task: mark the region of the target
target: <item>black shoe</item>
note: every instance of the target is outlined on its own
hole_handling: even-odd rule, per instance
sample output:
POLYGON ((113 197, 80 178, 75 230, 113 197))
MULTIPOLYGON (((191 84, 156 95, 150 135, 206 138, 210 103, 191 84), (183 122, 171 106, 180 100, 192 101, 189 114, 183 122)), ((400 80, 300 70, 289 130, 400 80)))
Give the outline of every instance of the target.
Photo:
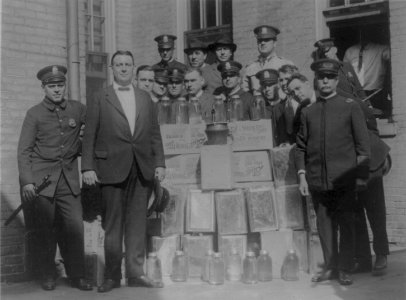
POLYGON ((375 276, 379 276, 384 274, 387 267, 387 256, 385 255, 376 255, 376 260, 373 269, 372 274, 375 276))
POLYGON ((157 288, 161 288, 163 287, 163 283, 161 282, 156 282, 152 280, 146 276, 143 275, 143 276, 128 278, 128 286, 131 287, 140 287, 157 288))
POLYGON ((45 291, 50 291, 55 289, 56 285, 55 279, 52 277, 47 277, 42 281, 41 285, 42 289, 47 290, 45 291))
POLYGON ((354 282, 353 281, 349 273, 343 271, 339 271, 338 278, 338 282, 342 285, 350 285, 354 282))
POLYGON ((112 279, 107 279, 102 283, 103 284, 99 286, 97 290, 99 293, 103 293, 111 291, 114 288, 119 288, 120 286, 120 282, 112 279))
POLYGON ((337 278, 337 275, 335 271, 330 269, 328 269, 320 272, 313 276, 311 280, 313 282, 321 282, 337 278))
POLYGON ((79 289, 85 291, 89 291, 93 289, 93 287, 91 283, 86 279, 82 278, 75 278, 71 280, 71 286, 79 289))

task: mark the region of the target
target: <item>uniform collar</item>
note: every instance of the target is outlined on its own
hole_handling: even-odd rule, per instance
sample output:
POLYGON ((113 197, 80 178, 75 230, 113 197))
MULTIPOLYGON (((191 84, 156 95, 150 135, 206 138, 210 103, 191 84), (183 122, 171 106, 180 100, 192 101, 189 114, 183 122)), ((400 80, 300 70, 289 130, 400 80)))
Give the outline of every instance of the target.
POLYGON ((229 96, 233 95, 238 93, 241 88, 240 85, 237 85, 234 89, 229 92, 229 96))
POLYGON ((67 102, 63 97, 63 100, 62 101, 57 103, 53 101, 47 97, 45 97, 43 101, 44 106, 51 111, 54 111, 56 107, 61 107, 59 108, 65 109, 67 104, 67 102))
POLYGON ((274 50, 273 52, 266 57, 265 58, 260 55, 258 57, 258 61, 261 63, 269 62, 272 58, 276 57, 276 54, 274 50))
POLYGON ((325 101, 326 100, 330 99, 337 95, 337 92, 336 91, 326 97, 319 96, 320 99, 325 101))

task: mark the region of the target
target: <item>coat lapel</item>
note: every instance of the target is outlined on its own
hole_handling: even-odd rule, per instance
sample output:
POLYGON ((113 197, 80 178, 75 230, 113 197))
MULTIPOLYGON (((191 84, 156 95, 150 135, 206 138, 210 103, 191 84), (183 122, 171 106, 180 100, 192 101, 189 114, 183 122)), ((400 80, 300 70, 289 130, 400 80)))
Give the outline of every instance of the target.
POLYGON ((107 90, 106 101, 113 105, 112 106, 116 108, 125 119, 126 117, 120 102, 114 90, 113 86, 109 86, 107 90))

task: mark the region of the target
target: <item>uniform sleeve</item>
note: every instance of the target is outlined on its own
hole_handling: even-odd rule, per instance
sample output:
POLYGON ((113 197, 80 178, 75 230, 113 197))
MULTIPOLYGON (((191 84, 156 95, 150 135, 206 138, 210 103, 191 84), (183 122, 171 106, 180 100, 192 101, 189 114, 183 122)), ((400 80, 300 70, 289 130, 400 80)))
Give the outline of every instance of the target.
POLYGON ((305 111, 307 109, 303 109, 300 113, 300 123, 299 130, 296 136, 296 144, 295 153, 294 153, 296 169, 299 170, 305 170, 305 160, 307 144, 308 133, 307 132, 307 125, 305 111))
POLYGON ((18 165, 20 182, 21 186, 36 182, 34 181, 32 170, 32 159, 31 159, 36 140, 37 130, 38 130, 36 118, 34 116, 31 111, 28 111, 24 120, 22 128, 18 145, 18 151, 17 155, 18 159, 18 165))
POLYGON ((94 157, 94 150, 97 134, 99 128, 100 112, 100 106, 99 106, 101 94, 97 94, 96 96, 92 98, 87 101, 87 108, 85 118, 85 126, 83 139, 82 144, 82 160, 81 169, 83 173, 83 171, 94 170, 96 169, 94 157))
MULTIPOLYGON (((151 141, 152 149, 155 161, 155 168, 160 167, 164 167, 165 169, 165 160, 163 147, 162 138, 160 130, 160 127, 158 123, 158 111, 157 106, 151 105, 152 125, 151 123, 152 128, 151 133, 152 131, 151 141)), ((149 99, 150 103, 152 103, 152 99, 149 99)))
POLYGON ((352 122, 352 129, 354 137, 355 147, 357 158, 357 178, 367 179, 369 175, 369 170, 370 148, 370 144, 368 131, 363 113, 360 106, 354 102, 352 106, 351 114, 352 122))

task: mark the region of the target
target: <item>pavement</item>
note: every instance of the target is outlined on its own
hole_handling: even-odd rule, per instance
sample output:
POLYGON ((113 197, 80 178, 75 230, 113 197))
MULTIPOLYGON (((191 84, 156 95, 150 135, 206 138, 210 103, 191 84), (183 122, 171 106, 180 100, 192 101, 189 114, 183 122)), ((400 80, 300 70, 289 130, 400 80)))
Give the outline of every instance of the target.
POLYGON ((191 279, 183 283, 172 283, 168 277, 164 279, 165 287, 161 289, 131 288, 123 286, 108 293, 97 293, 96 288, 92 291, 82 291, 70 287, 64 277, 58 280, 56 289, 52 291, 45 291, 41 289, 37 282, 1 283, 1 300, 26 300, 103 299, 132 300, 136 299, 145 300, 212 300, 249 300, 305 300, 309 299, 332 300, 340 299, 391 300, 406 300, 406 249, 393 251, 388 258, 388 268, 385 275, 377 277, 368 273, 354 274, 354 284, 350 286, 341 286, 334 280, 321 283, 312 283, 310 274, 301 273, 298 281, 286 281, 276 278, 269 282, 249 285, 238 282, 226 282, 222 285, 210 285, 197 279, 191 279))

